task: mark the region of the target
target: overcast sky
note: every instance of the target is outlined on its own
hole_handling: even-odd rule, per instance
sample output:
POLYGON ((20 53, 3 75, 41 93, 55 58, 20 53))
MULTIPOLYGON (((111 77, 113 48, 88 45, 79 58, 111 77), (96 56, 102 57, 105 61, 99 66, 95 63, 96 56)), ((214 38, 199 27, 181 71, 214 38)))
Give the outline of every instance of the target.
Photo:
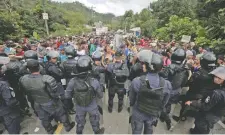
POLYGON ((82 3, 88 7, 94 6, 95 8, 94 10, 100 13, 112 13, 116 15, 117 16, 123 15, 124 14, 126 10, 130 10, 131 9, 135 12, 139 12, 144 8, 148 7, 149 3, 156 0, 51 0, 54 1, 67 2, 71 2, 78 1, 82 3))

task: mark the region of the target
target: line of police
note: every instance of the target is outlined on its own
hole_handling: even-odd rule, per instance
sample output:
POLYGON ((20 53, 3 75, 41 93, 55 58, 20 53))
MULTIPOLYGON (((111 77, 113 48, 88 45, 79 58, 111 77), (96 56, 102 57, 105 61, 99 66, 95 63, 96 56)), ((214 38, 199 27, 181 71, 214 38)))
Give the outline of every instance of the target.
POLYGON ((152 127, 157 125, 158 118, 166 122, 168 129, 172 128, 169 114, 171 110, 171 104, 181 103, 182 107, 179 117, 173 117, 178 120, 190 116, 188 112, 193 112, 192 115, 197 116, 195 120, 195 128, 190 130, 193 133, 202 133, 207 134, 213 126, 225 113, 225 93, 224 89, 225 71, 225 67, 218 67, 214 71, 216 58, 213 53, 205 53, 201 59, 201 68, 190 77, 189 71, 185 62, 186 54, 184 50, 177 48, 171 56, 172 64, 162 70, 163 66, 163 62, 161 56, 145 49, 137 54, 137 58, 129 71, 127 64, 122 57, 123 53, 118 50, 115 55, 115 62, 108 64, 106 68, 101 65, 101 58, 102 54, 98 51, 93 54, 92 58, 88 56, 77 56, 75 50, 71 45, 64 49, 69 59, 59 65, 57 64, 58 52, 52 50, 47 54, 48 62, 44 64, 38 62, 37 52, 31 51, 26 51, 24 57, 26 62, 22 63, 14 59, 10 59, 9 63, 1 66, 1 78, 0 85, 1 97, 0 116, 3 117, 5 126, 9 133, 19 134, 20 130, 21 113, 25 114, 29 113, 27 108, 29 107, 27 100, 31 103, 32 108, 41 121, 44 128, 50 134, 54 133, 56 126, 51 125, 51 120, 59 121, 64 124, 67 133, 74 127, 75 123, 69 121, 69 113, 75 113, 72 98, 74 98, 76 106, 76 123, 77 125, 76 134, 82 134, 86 122, 85 118, 87 113, 89 114, 91 123, 94 133, 99 134, 104 133, 104 128, 100 126, 100 120, 103 113, 102 106, 98 103, 102 100, 106 84, 109 96, 108 105, 108 111, 112 112, 114 96, 116 92, 119 100, 118 105, 118 112, 121 112, 123 108, 123 100, 126 93, 129 89, 130 107, 131 117, 130 121, 133 134, 141 134, 144 125, 144 134, 153 134, 152 127), (189 90, 185 95, 181 95, 182 87, 189 86, 189 90), (130 87, 126 90, 124 86, 128 78, 131 82, 130 87), (66 80, 66 91, 61 81, 64 77, 66 80), (188 107, 192 110, 186 111, 188 107))

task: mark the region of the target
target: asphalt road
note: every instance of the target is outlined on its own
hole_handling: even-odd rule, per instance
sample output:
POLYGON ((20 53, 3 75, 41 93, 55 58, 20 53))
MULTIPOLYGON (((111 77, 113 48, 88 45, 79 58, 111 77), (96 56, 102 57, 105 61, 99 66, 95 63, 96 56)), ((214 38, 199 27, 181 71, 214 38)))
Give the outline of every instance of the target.
MULTIPOLYGON (((124 107, 123 111, 120 113, 117 112, 118 104, 117 95, 116 97, 115 95, 113 112, 112 113, 108 113, 107 108, 107 95, 106 98, 104 101, 104 121, 105 133, 108 134, 128 134, 128 129, 129 125, 128 123, 129 115, 126 109, 126 107, 124 107)), ((189 133, 189 129, 193 126, 194 119, 192 118, 188 118, 187 121, 178 123, 173 131, 168 131, 166 128, 166 124, 161 122, 159 122, 157 127, 155 128, 154 129, 154 134, 187 134, 189 133)), ((46 134, 45 130, 44 129, 41 125, 41 123, 39 119, 34 115, 31 116, 33 117, 26 117, 21 124, 22 130, 21 128, 21 133, 27 132, 30 134, 46 134)), ((62 124, 58 124, 58 128, 57 129, 56 134, 74 134, 76 133, 76 129, 75 127, 68 133, 63 128, 62 124)), ((225 128, 223 128, 220 124, 216 124, 214 128, 211 132, 213 134, 221 134, 225 133, 225 128)), ((93 134, 93 132, 89 121, 89 117, 87 115, 85 128, 83 133, 86 134, 93 134)), ((173 113, 173 114, 177 114, 179 110, 179 107, 176 107, 176 108, 173 113)), ((71 120, 75 122, 75 115, 71 115, 71 120)), ((5 131, 4 134, 7 134, 7 131, 5 131)), ((174 120, 172 124, 175 124, 174 120)), ((53 122, 53 124, 57 124, 55 123, 53 122)))

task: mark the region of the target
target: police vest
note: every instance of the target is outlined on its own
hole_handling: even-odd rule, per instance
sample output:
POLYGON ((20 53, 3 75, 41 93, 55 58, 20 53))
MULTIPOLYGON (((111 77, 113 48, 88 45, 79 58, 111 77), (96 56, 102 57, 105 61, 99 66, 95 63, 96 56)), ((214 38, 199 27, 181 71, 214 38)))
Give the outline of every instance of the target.
POLYGON ((74 82, 76 87, 74 91, 74 98, 75 100, 77 105, 84 107, 88 106, 93 100, 96 97, 95 94, 93 87, 91 86, 91 82, 93 78, 89 78, 89 77, 85 80, 83 80, 78 78, 74 78, 75 82, 74 82))
POLYGON ((25 76, 21 78, 21 82, 23 86, 23 87, 25 90, 26 94, 34 100, 34 102, 41 104, 46 103, 50 101, 51 101, 52 97, 49 92, 48 89, 48 84, 47 84, 43 81, 43 77, 45 76, 42 76, 34 78, 29 77, 29 75, 25 75, 25 76))
POLYGON ((149 80, 146 77, 146 75, 140 77, 141 85, 138 95, 137 106, 137 108, 139 111, 148 115, 153 115, 151 116, 159 117, 161 110, 162 112, 163 106, 163 91, 165 83, 165 81, 164 79, 160 77, 160 84, 159 88, 152 89, 149 84, 149 80))
POLYGON ((76 68, 76 64, 77 64, 76 60, 72 59, 73 60, 69 59, 63 63, 64 71, 65 71, 65 75, 66 79, 68 79, 73 78, 74 74, 76 74, 77 73, 76 68))
POLYGON ((188 79, 188 73, 186 69, 180 66, 178 67, 177 67, 173 69, 174 71, 174 72, 170 77, 169 75, 169 79, 172 85, 173 90, 175 90, 181 87, 182 87, 187 83, 188 79))
POLYGON ((119 68, 114 69, 112 73, 111 84, 114 85, 112 84, 120 85, 124 85, 124 84, 129 76, 129 71, 127 71, 126 64, 122 64, 119 68))

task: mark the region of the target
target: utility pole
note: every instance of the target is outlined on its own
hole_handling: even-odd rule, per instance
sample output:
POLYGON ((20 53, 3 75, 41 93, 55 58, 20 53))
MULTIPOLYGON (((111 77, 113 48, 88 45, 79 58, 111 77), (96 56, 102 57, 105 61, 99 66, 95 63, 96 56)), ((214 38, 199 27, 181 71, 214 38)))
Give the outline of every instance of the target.
MULTIPOLYGON (((49 33, 48 22, 48 18, 42 18, 45 20, 45 25, 47 34, 49 37, 49 33)), ((46 12, 46 8, 45 10, 46 3, 45 5, 45 0, 42 0, 43 10, 45 14, 46 12)))
POLYGON ((94 17, 94 9, 97 7, 91 6, 92 14, 92 21, 94 17))

